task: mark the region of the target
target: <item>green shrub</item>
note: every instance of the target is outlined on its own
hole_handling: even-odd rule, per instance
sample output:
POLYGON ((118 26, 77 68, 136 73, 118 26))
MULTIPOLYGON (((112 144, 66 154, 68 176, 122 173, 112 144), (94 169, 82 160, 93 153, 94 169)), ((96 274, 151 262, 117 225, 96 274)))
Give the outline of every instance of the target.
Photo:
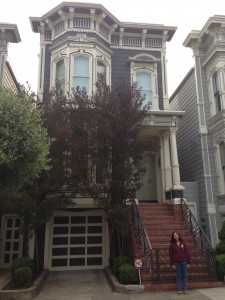
POLYGON ((130 258, 126 256, 122 255, 117 257, 116 257, 113 262, 113 272, 117 277, 119 274, 119 269, 122 265, 127 264, 133 265, 132 264, 132 262, 130 258))
POLYGON ((30 283, 32 278, 32 272, 31 268, 27 267, 19 267, 14 271, 13 278, 13 282, 14 286, 18 288, 22 287, 26 287, 29 286, 30 283))
POLYGON ((225 242, 225 220, 222 225, 222 227, 218 234, 219 239, 224 242, 225 242))
POLYGON ((220 254, 222 255, 217 255, 215 258, 216 267, 217 275, 218 279, 223 281, 224 280, 225 272, 225 254, 220 254))
POLYGON ((134 284, 138 283, 139 279, 137 268, 136 270, 135 267, 129 264, 123 264, 119 269, 119 279, 120 283, 125 284, 134 284))
POLYGON ((225 254, 225 242, 224 241, 219 243, 218 243, 215 249, 216 253, 216 255, 225 254))
POLYGON ((13 277, 15 270, 21 267, 28 267, 30 268, 32 272, 32 277, 35 274, 36 270, 35 264, 33 260, 27 257, 21 257, 23 258, 18 258, 14 259, 11 265, 11 272, 13 277))

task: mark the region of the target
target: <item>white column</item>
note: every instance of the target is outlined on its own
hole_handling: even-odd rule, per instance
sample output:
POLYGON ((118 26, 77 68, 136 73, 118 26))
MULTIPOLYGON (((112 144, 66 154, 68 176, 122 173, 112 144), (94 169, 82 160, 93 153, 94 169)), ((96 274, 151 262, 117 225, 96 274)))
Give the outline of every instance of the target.
POLYGON ((173 189, 176 190, 182 190, 185 189, 181 186, 180 181, 180 173, 178 160, 177 145, 176 140, 176 136, 177 128, 170 128, 170 143, 171 155, 172 173, 172 177, 173 189))
POLYGON ((165 179, 166 191, 170 191, 172 187, 172 175, 171 170, 172 170, 171 166, 170 153, 169 140, 169 136, 167 132, 163 137, 164 151, 164 163, 165 175, 165 179))
POLYGON ((162 76, 163 90, 163 102, 164 110, 168 110, 169 109, 169 105, 168 88, 167 71, 166 51, 166 44, 168 37, 168 31, 164 31, 163 33, 162 46, 161 63, 162 76))

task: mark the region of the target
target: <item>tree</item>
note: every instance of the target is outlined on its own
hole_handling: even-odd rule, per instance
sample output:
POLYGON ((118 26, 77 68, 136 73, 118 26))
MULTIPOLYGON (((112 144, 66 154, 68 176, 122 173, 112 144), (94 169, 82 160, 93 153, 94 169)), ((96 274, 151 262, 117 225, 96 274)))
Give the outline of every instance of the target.
POLYGON ((48 136, 47 131, 43 126, 41 110, 37 108, 34 104, 33 94, 26 93, 21 89, 21 93, 17 94, 0 86, 0 192, 8 191, 7 192, 18 190, 38 177, 42 170, 49 168, 48 161, 49 163, 49 148, 51 141, 48 136))
MULTIPOLYGON (((140 187, 140 179, 144 172, 143 155, 146 148, 146 142, 141 138, 142 122, 147 110, 143 105, 144 100, 139 89, 134 85, 122 82, 111 90, 104 80, 100 79, 96 84, 97 90, 90 98, 85 91, 78 88, 72 95, 63 96, 59 91, 54 90, 44 96, 43 100, 40 104, 44 112, 44 123, 53 141, 50 151, 52 167, 48 173, 48 179, 51 183, 52 190, 70 190, 75 194, 79 192, 92 197, 100 207, 105 209, 109 223, 111 235, 111 249, 114 249, 116 236, 123 235, 128 231, 128 214, 125 202, 127 198, 134 197, 135 193, 140 187)), ((117 238, 117 246, 120 239, 117 238)))
POLYGON ((103 79, 97 82, 97 92, 91 99, 91 115, 90 120, 92 120, 89 130, 90 142, 90 156, 92 160, 92 165, 96 167, 97 180, 91 178, 90 174, 87 188, 91 196, 95 199, 99 206, 105 209, 109 222, 111 237, 111 245, 112 257, 116 254, 121 254, 122 249, 119 236, 127 234, 129 226, 129 213, 124 201, 128 198, 135 197, 136 191, 141 187, 140 180, 145 170, 143 163, 144 153, 147 149, 146 141, 141 138, 141 134, 143 127, 142 122, 146 114, 146 107, 143 107, 144 98, 135 84, 131 86, 123 81, 111 90, 106 84, 103 79))

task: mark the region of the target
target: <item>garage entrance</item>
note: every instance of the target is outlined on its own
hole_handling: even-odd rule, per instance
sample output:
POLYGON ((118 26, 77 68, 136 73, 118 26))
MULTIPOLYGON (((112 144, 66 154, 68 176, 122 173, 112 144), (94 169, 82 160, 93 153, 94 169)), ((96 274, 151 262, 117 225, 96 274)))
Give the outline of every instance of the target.
POLYGON ((104 211, 98 209, 98 210, 82 212, 71 212, 67 211, 55 213, 50 222, 49 223, 49 255, 48 264, 50 270, 71 270, 94 269, 102 269, 105 267, 106 257, 106 224, 104 211))

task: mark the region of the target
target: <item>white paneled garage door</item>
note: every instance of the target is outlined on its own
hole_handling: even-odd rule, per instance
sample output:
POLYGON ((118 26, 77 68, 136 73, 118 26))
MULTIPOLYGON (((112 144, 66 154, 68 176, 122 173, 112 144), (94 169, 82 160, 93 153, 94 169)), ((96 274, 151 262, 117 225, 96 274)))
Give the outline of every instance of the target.
POLYGON ((88 212, 74 213, 64 212, 58 215, 54 215, 50 223, 50 237, 49 260, 48 264, 50 270, 62 270, 91 269, 104 268, 104 259, 105 251, 104 247, 105 243, 105 232, 104 215, 100 210, 88 212))

